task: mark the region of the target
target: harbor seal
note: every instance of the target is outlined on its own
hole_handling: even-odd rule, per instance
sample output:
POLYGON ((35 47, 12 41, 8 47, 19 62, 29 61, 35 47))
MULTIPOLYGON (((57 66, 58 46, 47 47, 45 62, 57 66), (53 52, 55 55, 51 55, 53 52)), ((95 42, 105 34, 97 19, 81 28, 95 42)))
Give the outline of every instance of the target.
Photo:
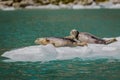
POLYGON ((71 47, 76 46, 84 46, 88 44, 84 42, 80 43, 82 42, 77 42, 71 39, 64 38, 52 37, 46 37, 44 38, 37 38, 35 41, 36 44, 47 45, 48 44, 52 44, 56 47, 60 47, 69 46, 71 47))
POLYGON ((74 29, 72 31, 71 29, 70 36, 64 37, 70 39, 74 39, 76 41, 84 42, 89 43, 102 44, 109 44, 114 42, 117 41, 115 38, 107 40, 106 40, 99 38, 92 34, 85 32, 80 32, 74 29))

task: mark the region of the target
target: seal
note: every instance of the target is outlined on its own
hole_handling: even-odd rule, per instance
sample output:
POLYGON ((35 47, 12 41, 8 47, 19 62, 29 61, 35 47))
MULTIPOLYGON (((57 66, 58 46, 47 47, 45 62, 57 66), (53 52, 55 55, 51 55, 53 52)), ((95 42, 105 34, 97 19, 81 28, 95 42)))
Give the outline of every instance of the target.
POLYGON ((84 46, 88 44, 84 42, 80 43, 82 42, 77 42, 74 40, 65 38, 51 37, 45 37, 43 38, 37 38, 35 41, 36 44, 47 45, 47 44, 51 44, 55 46, 56 47, 60 47, 71 46, 69 47, 78 46, 84 46))
POLYGON ((64 38, 71 39, 72 39, 76 41, 89 43, 102 44, 109 44, 114 42, 117 41, 115 38, 107 40, 105 40, 95 36, 95 35, 85 32, 80 32, 75 29, 71 30, 70 34, 71 35, 64 38))

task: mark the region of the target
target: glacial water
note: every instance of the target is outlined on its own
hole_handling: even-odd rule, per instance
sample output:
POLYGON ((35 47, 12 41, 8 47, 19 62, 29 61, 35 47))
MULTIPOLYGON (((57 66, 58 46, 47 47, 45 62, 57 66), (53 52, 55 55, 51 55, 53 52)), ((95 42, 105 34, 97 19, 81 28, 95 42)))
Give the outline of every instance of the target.
POLYGON ((120 44, 120 10, 118 9, 102 9, 70 10, 66 10, 63 9, 59 10, 26 10, 4 11, 0 11, 0 66, 0 80, 119 80, 120 78, 120 44), (70 30, 73 30, 71 29, 76 29, 83 32, 89 32, 98 36, 102 38, 117 38, 118 41, 109 45, 103 45, 89 44, 88 46, 84 47, 65 47, 55 48, 54 46, 50 45, 45 46, 37 45, 34 44, 34 40, 39 37, 50 37, 48 36, 63 37, 69 35, 70 30))

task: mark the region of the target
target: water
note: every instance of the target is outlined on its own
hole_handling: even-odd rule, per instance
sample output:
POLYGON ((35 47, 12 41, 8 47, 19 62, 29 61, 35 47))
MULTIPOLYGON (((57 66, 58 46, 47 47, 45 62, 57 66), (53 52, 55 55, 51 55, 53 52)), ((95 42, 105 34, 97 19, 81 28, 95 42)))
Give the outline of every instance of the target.
MULTIPOLYGON (((10 50, 14 50, 18 52, 21 52, 21 54, 26 53, 26 49, 24 49, 24 47, 29 49, 27 50, 34 49, 29 47, 34 45, 36 50, 39 46, 34 44, 34 40, 39 37, 51 36, 55 36, 62 37, 69 35, 69 31, 74 28, 80 31, 86 31, 101 37, 120 37, 120 32, 119 34, 120 28, 119 29, 120 23, 119 24, 120 19, 120 11, 119 9, 109 10, 111 9, 89 10, 66 10, 62 9, 64 10, 23 10, 9 11, 3 12, 5 11, 0 11, 0 42, 1 40, 0 47, 0 55, 3 55, 6 51, 10 52, 9 55, 12 55, 12 53, 10 50), (20 47, 21 48, 25 51, 18 51, 20 47)), ((34 61, 33 57, 31 58, 33 62, 29 61, 31 60, 25 61, 10 61, 7 59, 1 56, 0 59, 0 80, 47 80, 45 79, 52 80, 68 80, 66 79, 73 80, 119 80, 120 78, 119 73, 120 75, 120 71, 119 67, 120 67, 119 47, 114 47, 118 45, 115 43, 116 44, 111 44, 112 48, 107 46, 101 47, 109 52, 105 53, 101 53, 102 55, 99 59, 97 55, 95 57, 96 53, 93 54, 94 58, 90 59, 84 59, 84 57, 79 57, 73 56, 72 58, 66 59, 58 59, 43 61, 42 60, 34 61), (112 55, 110 50, 114 50, 112 51, 114 55, 112 55), (110 57, 108 56, 106 57, 107 53, 109 53, 110 57)), ((48 45, 47 51, 49 52, 49 48, 54 49, 52 50, 56 49, 50 45, 50 48, 48 45)), ((26 56, 29 60, 31 56, 26 56)), ((55 56, 49 57, 53 58, 57 57, 55 56)), ((72 49, 66 49, 68 51, 72 49)), ((29 53, 34 56, 33 53, 29 53)), ((18 53, 13 53, 13 54, 17 54, 18 53)), ((50 54, 48 54, 47 59, 49 55, 50 54)), ((35 59, 38 57, 34 57, 35 59)), ((95 47, 94 45, 91 46, 95 47)), ((14 55, 13 58, 15 59, 14 55)), ((102 46, 104 45, 99 45, 102 46)))

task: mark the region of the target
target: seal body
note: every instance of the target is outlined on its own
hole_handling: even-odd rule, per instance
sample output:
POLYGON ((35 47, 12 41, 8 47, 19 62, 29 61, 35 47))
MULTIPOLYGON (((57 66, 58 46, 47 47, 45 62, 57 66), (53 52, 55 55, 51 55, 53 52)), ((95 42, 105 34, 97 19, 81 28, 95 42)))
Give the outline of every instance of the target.
POLYGON ((78 40, 84 42, 91 43, 102 44, 106 44, 106 41, 91 34, 86 32, 80 32, 78 35, 78 40))
POLYGON ((52 44, 56 47, 70 46, 83 46, 87 44, 85 43, 78 43, 75 41, 71 39, 64 38, 52 37, 46 37, 44 38, 37 38, 35 41, 36 44, 47 45, 48 44, 52 44))
POLYGON ((65 37, 69 39, 75 39, 73 40, 83 42, 90 43, 103 44, 109 44, 113 42, 118 41, 114 38, 115 39, 105 40, 100 38, 95 36, 95 35, 85 32, 78 32, 78 31, 74 29, 70 32, 70 36, 65 37))

